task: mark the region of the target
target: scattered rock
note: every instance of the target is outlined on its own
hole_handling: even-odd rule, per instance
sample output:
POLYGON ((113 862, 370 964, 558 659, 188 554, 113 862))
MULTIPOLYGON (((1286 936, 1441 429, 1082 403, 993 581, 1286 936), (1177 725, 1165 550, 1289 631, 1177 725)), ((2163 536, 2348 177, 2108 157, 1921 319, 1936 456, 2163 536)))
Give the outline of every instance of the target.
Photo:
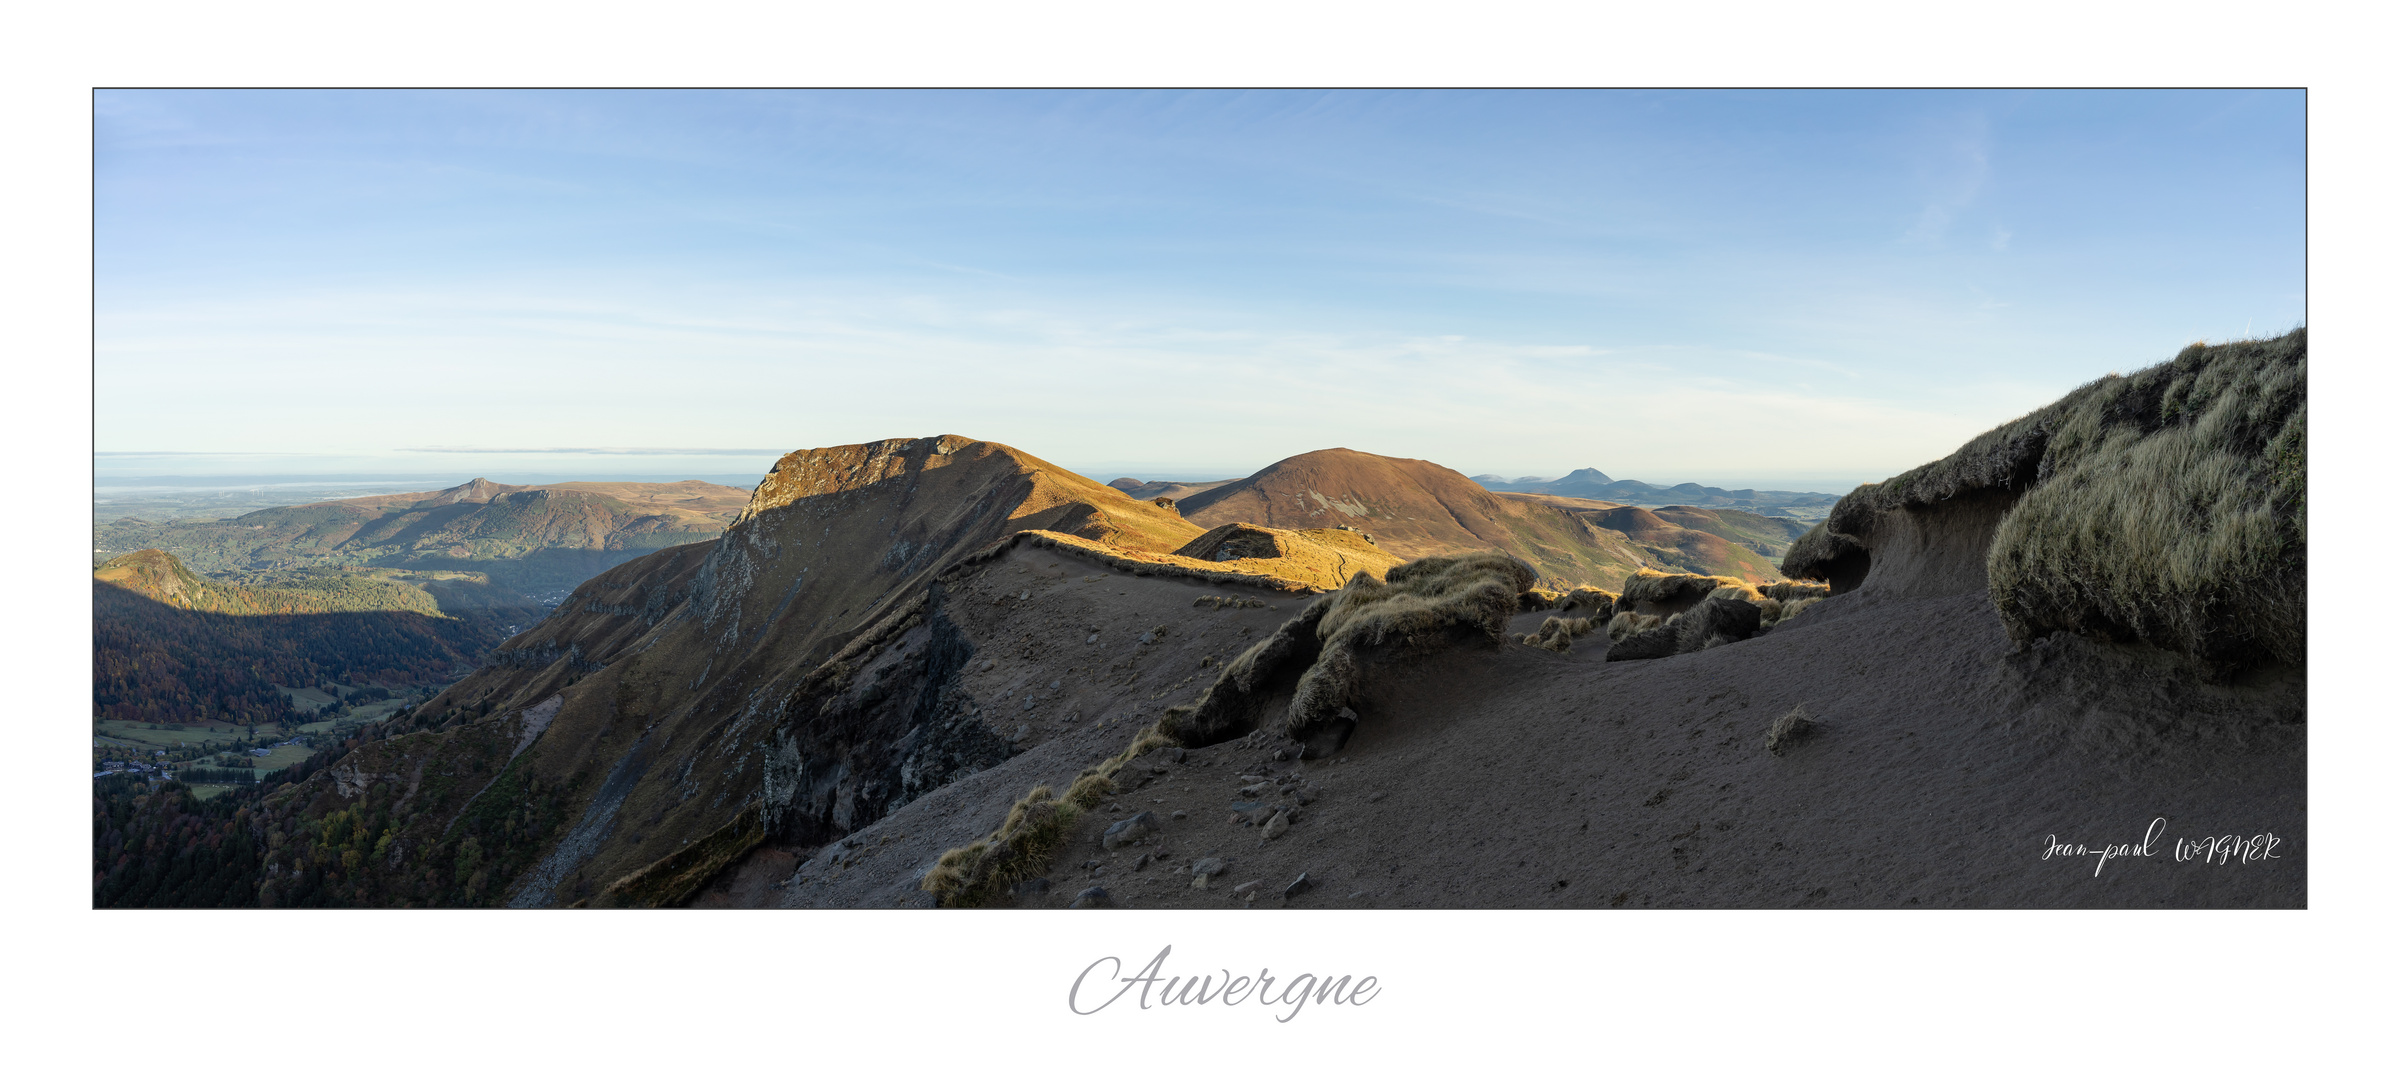
POLYGON ((1788 749, 1807 739, 1815 733, 1817 725, 1804 706, 1795 706, 1792 710, 1772 723, 1766 737, 1766 748, 1771 755, 1783 756, 1788 749))
POLYGON ((1313 803, 1319 796, 1317 790, 1311 785, 1297 785, 1289 790, 1288 795, 1296 803, 1303 806, 1313 803))
POLYGON ((1237 793, 1247 798, 1255 799, 1263 796, 1272 787, 1269 783, 1262 781, 1238 789, 1237 793))
POLYGON ((1031 737, 1032 730, 1029 724, 1020 724, 1010 738, 1010 742, 1022 742, 1031 737))
POLYGON ((1280 762, 1288 759, 1288 755, 1286 751, 1282 749, 1276 749, 1272 755, 1272 759, 1280 762))
POLYGON ((1156 815, 1148 811, 1144 811, 1134 816, 1114 823, 1105 830, 1102 839, 1102 846, 1111 851, 1141 841, 1153 835, 1159 830, 1160 824, 1156 815))
POLYGON ((1087 644, 1092 644, 1098 642, 1100 635, 1097 633, 1092 633, 1087 639, 1087 644))
POLYGON ((1262 884, 1262 880, 1252 880, 1233 887, 1232 894, 1238 898, 1247 898, 1247 894, 1254 894, 1262 884))
POLYGON ((1193 878, 1192 888, 1207 889, 1212 879, 1222 875, 1229 869, 1229 863, 1224 859, 1213 857, 1207 857, 1196 861, 1192 866, 1193 878))
POLYGON ((1282 895, 1287 900, 1314 887, 1307 873, 1303 872, 1293 881, 1284 888, 1282 895))
POLYGON ((1278 812, 1266 822, 1262 829, 1262 845, 1267 842, 1278 838, 1290 830, 1291 822, 1287 814, 1283 812, 1278 812))
POLYGON ((1183 820, 1188 817, 1188 812, 1184 810, 1179 809, 1172 812, 1171 817, 1174 820, 1183 820))
POLYGON ((1098 868, 1101 864, 1101 860, 1097 859, 1087 860, 1082 867, 1088 870, 1098 868))
POLYGON ((1029 599, 1030 595, 1029 589, 1021 592, 1018 598, 1021 601, 1029 599))
POLYGON ((1371 803, 1382 801, 1385 797, 1385 793, 1381 792, 1376 792, 1371 794, 1367 797, 1367 801, 1371 803))
POLYGON ((1153 856, 1149 853, 1144 853, 1137 857, 1133 865, 1132 869, 1138 871, 1146 867, 1152 860, 1153 856))
POLYGON ((1061 680, 1054 679, 1049 683, 1047 689, 1057 690, 1061 684, 1061 680))
POLYGON ((1109 894, 1103 887, 1093 886, 1082 890, 1070 904, 1069 908, 1082 909, 1095 908, 1111 906, 1109 894))
POLYGON ((1275 809, 1269 804, 1257 801, 1244 801, 1230 804, 1237 820, 1245 819, 1252 824, 1261 824, 1274 815, 1275 809))
POLYGON ((1268 778, 1263 776, 1246 774, 1239 777, 1240 781, 1245 784, 1255 784, 1265 782, 1268 778))
POLYGON ((1187 753, 1185 749, 1180 747, 1167 747, 1159 751, 1167 760, 1180 763, 1186 760, 1187 753))
POLYGON ((981 666, 981 671, 986 672, 990 672, 996 668, 996 661, 992 660, 986 660, 981 666))
POLYGON ((1144 645, 1152 644, 1155 640, 1155 635, 1146 632, 1138 637, 1138 643, 1144 645))

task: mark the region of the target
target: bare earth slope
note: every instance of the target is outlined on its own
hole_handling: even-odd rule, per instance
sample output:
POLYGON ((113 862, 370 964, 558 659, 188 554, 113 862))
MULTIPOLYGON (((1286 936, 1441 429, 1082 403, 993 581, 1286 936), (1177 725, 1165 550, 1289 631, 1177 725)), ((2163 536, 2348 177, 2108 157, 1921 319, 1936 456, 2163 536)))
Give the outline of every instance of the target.
MULTIPOLYGON (((1201 907, 2030 906, 2302 906, 2306 901, 2305 745, 2297 725, 2264 725, 2240 742, 2187 738, 2130 748, 2075 733, 2106 708, 2045 671, 2022 673, 2000 664, 2008 642, 1983 596, 1838 597, 1753 641, 1655 661, 1607 664, 1596 647, 1561 656, 1525 645, 1453 653, 1379 683, 1365 722, 1341 754, 1322 761, 1274 760, 1274 744, 1223 743, 1135 773, 1101 811, 1086 815, 1052 864, 1049 890, 1022 895, 1021 906, 1061 906, 1096 884, 1119 906, 1201 907), (1271 841, 1230 812, 1251 778, 1298 779, 1316 793, 1287 833, 1271 841), (2173 859, 2173 838, 2277 835, 2276 859, 2224 865, 2173 859), (2137 844, 2160 816, 2164 838, 2151 855, 2113 860, 2095 877, 2099 857, 2044 856, 2052 837, 2072 845, 2137 844), (1802 704, 1822 723, 1817 735, 1779 757, 1763 746, 1773 719, 1802 704), (1147 809, 1163 820, 1161 840, 1111 852, 1099 843, 1103 828, 1147 809), (1208 888, 1193 888, 1192 863, 1213 856, 1231 864, 1208 888), (1282 890, 1305 873, 1312 885, 1286 901, 1282 890)), ((977 836, 1030 780, 1057 784, 1116 747, 1104 742, 1065 760, 1032 761, 903 810, 852 837, 858 843, 804 864, 782 904, 923 905, 916 879, 939 851, 977 836)), ((2195 709, 2243 709, 2239 691, 2192 690, 2195 709)))

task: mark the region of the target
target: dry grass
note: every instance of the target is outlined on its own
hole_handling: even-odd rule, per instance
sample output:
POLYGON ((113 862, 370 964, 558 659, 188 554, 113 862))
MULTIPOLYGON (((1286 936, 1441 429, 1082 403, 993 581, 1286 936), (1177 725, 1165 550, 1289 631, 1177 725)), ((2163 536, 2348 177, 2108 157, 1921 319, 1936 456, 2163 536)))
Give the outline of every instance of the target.
POLYGON ((1830 595, 1830 587, 1820 582, 1808 581, 1787 581, 1760 585, 1756 587, 1757 591, 1767 598, 1780 601, 1788 605, 1796 600, 1822 598, 1830 595))
POLYGON ((1991 597, 2009 634, 2021 644, 2060 630, 2107 640, 2144 642, 2230 669, 2264 661, 2305 663, 2306 333, 2298 330, 2274 339, 2188 347, 2167 363, 2089 383, 2044 408, 1979 435, 1950 456, 1846 495, 1822 524, 1794 544, 1782 567, 1787 576, 1832 580, 1861 569, 1880 515, 1899 509, 1930 509, 1959 496, 2000 491, 2019 495, 1996 529, 1985 561, 1991 597))
POLYGON ((1323 648, 1318 636, 1319 624, 1338 593, 1315 598, 1303 611, 1226 665, 1219 675, 1192 703, 1169 708, 1160 726, 1171 737, 1186 746, 1207 746, 1258 728, 1272 699, 1295 688, 1300 673, 1316 662, 1323 648))
POLYGON ((1781 757, 1790 749, 1814 734, 1816 723, 1803 705, 1794 707, 1791 711, 1771 723, 1764 745, 1771 755, 1781 757))
POLYGON ((1619 594, 1605 590, 1588 587, 1580 587, 1570 591, 1558 608, 1563 611, 1581 611, 1589 618, 1604 620, 1612 614, 1619 599, 1619 594))
POLYGON ((1710 597, 1693 607, 1665 619, 1661 623, 1615 638, 1606 658, 1611 661, 1650 659, 1697 651, 1751 638, 1759 631, 1763 616, 1758 606, 1730 597, 1710 597))
POLYGON ((675 852, 613 882, 587 903, 590 908, 647 908, 674 907, 688 902, 725 868, 746 856, 766 839, 761 807, 754 802, 724 825, 675 852))
POLYGON ((1571 650, 1573 639, 1590 633, 1597 625, 1593 619, 1581 617, 1565 618, 1553 616, 1544 620, 1537 632, 1523 636, 1523 643, 1547 649, 1564 655, 1571 650))
POLYGON ((2043 478, 2006 516, 1995 533, 1987 566, 1995 605, 2012 637, 2021 643, 2060 630, 2111 640, 2138 640, 2229 667, 2270 660, 2303 665, 2306 654, 2305 422, 2306 354, 2304 331, 2283 338, 2188 349, 2168 364, 2094 385, 2057 418, 2041 468, 2043 478))
POLYGON ((1727 587, 1748 588, 1747 583, 1729 576, 1682 574, 1665 574, 1645 569, 1627 578, 1615 604, 1618 609, 1639 611, 1646 607, 1645 614, 1670 615, 1695 606, 1716 590, 1727 587))
POLYGON ((1154 726, 1137 734, 1124 751, 1080 773, 1063 794, 1055 797, 1047 786, 1037 786, 1013 804, 1000 827, 983 838, 944 853, 920 883, 920 889, 933 894, 938 907, 981 907, 1047 867, 1078 818, 1114 791, 1114 776, 1127 764, 1154 749, 1174 745, 1175 741, 1154 726))
POLYGON ((1374 661, 1442 644, 1464 632, 1496 643, 1504 639, 1507 621, 1518 611, 1518 598, 1536 577, 1533 569, 1522 561, 1498 552, 1420 559, 1392 569, 1381 583, 1361 574, 1334 596, 1317 628, 1322 654, 1300 679, 1286 717, 1285 736, 1304 743, 1329 726, 1356 695, 1365 669, 1374 661))
POLYGON ((1608 623, 1606 631, 1612 642, 1620 641, 1631 635, 1655 628, 1664 621, 1661 616, 1639 614, 1629 610, 1616 613, 1608 623))
POLYGON ((1522 611, 1528 613, 1555 610, 1560 609, 1569 594, 1539 587, 1526 589, 1519 597, 1519 606, 1522 611))

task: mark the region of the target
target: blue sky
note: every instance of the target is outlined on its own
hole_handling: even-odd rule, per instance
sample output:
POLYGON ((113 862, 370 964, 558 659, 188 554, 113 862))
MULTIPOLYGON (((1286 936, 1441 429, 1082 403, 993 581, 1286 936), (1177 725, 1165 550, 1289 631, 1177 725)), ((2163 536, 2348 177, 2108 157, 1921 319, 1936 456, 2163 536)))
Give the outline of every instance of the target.
POLYGON ((761 469, 775 450, 951 432, 1004 442, 1099 476, 1237 476, 1294 453, 1335 445, 1513 476, 1596 467, 1620 477, 1846 488, 1920 463, 2095 376, 2163 360, 2186 342, 2278 333, 2304 317, 2304 98, 2297 92, 661 93, 102 92, 96 102, 97 436, 103 466, 272 472, 717 474, 761 469), (522 453, 586 448, 726 450, 722 455, 522 453))

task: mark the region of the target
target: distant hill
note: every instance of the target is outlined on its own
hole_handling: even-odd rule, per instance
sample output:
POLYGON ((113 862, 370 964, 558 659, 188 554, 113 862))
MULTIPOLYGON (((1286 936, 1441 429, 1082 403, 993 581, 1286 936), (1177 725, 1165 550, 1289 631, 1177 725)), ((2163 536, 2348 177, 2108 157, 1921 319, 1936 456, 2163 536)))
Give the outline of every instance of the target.
POLYGON ((1491 491, 1580 497, 1654 508, 1668 503, 1703 508, 1723 507, 1750 511, 1767 516, 1821 517, 1841 497, 1833 494, 1755 489, 1726 489, 1687 483, 1664 487, 1635 480, 1614 480, 1596 469, 1583 468, 1551 481, 1531 476, 1508 479, 1488 473, 1472 480, 1491 491))
MULTIPOLYGON (((313 574, 315 588, 260 588, 211 580, 194 573, 168 552, 145 549, 113 560, 94 571, 94 717, 127 722, 242 725, 283 723, 294 717, 278 686, 312 686, 328 681, 401 687, 442 683, 474 666, 509 633, 507 618, 529 622, 539 613, 528 607, 486 607, 463 619, 442 615, 437 598, 407 581, 334 573, 313 574)), ((456 587, 471 592, 477 583, 462 580, 456 587)))
POLYGON ((1369 533, 1382 549, 1407 558, 1498 548, 1529 562, 1549 588, 1594 585, 1612 589, 1639 567, 1673 568, 1775 580, 1774 566, 1755 552, 1701 532, 1689 537, 1650 530, 1638 541, 1595 518, 1611 504, 1586 507, 1493 493, 1458 472, 1427 461, 1386 457, 1338 448, 1299 455, 1276 463, 1247 478, 1185 498, 1178 505, 1185 517, 1205 526, 1245 520, 1293 530, 1343 524, 1369 533))
POLYGON ((696 481, 669 483, 574 482, 537 486, 506 485, 479 478, 441 491, 373 496, 256 511, 226 520, 159 525, 126 518, 95 528, 95 550, 100 556, 152 547, 171 552, 201 574, 222 575, 347 564, 488 572, 494 582, 530 596, 563 591, 597 573, 643 553, 714 537, 750 498, 744 489, 696 481))
POLYGON ((1191 482, 1169 481, 1152 481, 1146 482, 1130 477, 1121 477, 1109 482, 1107 486, 1120 490, 1130 497, 1146 501, 1164 496, 1179 501, 1195 494, 1236 482, 1231 480, 1191 482))

